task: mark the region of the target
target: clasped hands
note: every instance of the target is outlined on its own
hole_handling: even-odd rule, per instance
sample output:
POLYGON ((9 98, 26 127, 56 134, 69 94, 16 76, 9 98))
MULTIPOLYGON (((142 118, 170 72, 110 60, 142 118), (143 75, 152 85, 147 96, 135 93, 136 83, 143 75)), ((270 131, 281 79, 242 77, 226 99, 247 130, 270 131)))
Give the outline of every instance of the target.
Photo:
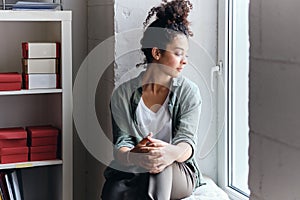
POLYGON ((142 140, 132 149, 128 153, 127 161, 131 164, 145 168, 149 172, 154 174, 159 173, 164 170, 167 166, 171 165, 176 159, 176 156, 172 150, 174 146, 161 140, 152 138, 153 134, 151 132, 149 135, 142 140))

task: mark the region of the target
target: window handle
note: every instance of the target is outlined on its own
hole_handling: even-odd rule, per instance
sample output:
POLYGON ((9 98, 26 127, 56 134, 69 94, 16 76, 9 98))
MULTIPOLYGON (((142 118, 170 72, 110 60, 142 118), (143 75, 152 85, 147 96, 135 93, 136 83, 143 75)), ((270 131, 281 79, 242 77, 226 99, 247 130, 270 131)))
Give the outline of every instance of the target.
POLYGON ((223 66, 223 62, 221 61, 219 61, 219 64, 211 68, 211 78, 210 76, 211 80, 211 91, 214 92, 214 73, 217 72, 219 76, 222 75, 223 66))

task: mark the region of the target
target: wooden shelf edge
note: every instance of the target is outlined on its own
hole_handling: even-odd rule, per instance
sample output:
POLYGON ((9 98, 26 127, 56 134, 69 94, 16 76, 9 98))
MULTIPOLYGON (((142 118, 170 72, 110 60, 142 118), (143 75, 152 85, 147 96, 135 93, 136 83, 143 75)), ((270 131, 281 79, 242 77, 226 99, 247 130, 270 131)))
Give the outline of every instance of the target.
POLYGON ((55 165, 59 165, 63 163, 62 160, 46 160, 44 161, 36 161, 22 162, 14 163, 0 164, 0 170, 7 169, 17 169, 28 168, 35 167, 46 166, 55 165))

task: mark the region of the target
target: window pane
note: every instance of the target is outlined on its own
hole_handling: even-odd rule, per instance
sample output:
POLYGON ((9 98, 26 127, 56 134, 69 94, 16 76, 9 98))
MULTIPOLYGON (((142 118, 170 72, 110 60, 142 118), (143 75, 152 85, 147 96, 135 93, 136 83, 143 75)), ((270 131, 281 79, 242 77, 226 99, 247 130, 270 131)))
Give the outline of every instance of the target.
POLYGON ((234 0, 232 6, 233 19, 232 24, 232 35, 231 73, 231 139, 231 181, 230 186, 248 195, 250 194, 248 187, 248 173, 249 169, 248 164, 248 148, 249 144, 248 137, 249 132, 248 121, 248 83, 249 61, 248 59, 249 55, 248 26, 248 7, 249 1, 247 0, 239 1, 241 0, 234 0))

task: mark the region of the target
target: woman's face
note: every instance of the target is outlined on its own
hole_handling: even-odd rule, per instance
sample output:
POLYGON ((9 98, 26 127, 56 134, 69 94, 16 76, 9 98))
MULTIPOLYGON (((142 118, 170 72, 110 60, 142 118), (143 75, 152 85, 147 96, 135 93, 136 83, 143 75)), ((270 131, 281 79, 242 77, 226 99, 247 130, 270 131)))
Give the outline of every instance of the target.
POLYGON ((172 77, 177 77, 183 69, 184 67, 187 63, 187 54, 188 48, 189 46, 187 37, 184 35, 177 35, 173 40, 172 42, 167 45, 165 51, 161 53, 160 57, 157 61, 163 72, 172 77))

